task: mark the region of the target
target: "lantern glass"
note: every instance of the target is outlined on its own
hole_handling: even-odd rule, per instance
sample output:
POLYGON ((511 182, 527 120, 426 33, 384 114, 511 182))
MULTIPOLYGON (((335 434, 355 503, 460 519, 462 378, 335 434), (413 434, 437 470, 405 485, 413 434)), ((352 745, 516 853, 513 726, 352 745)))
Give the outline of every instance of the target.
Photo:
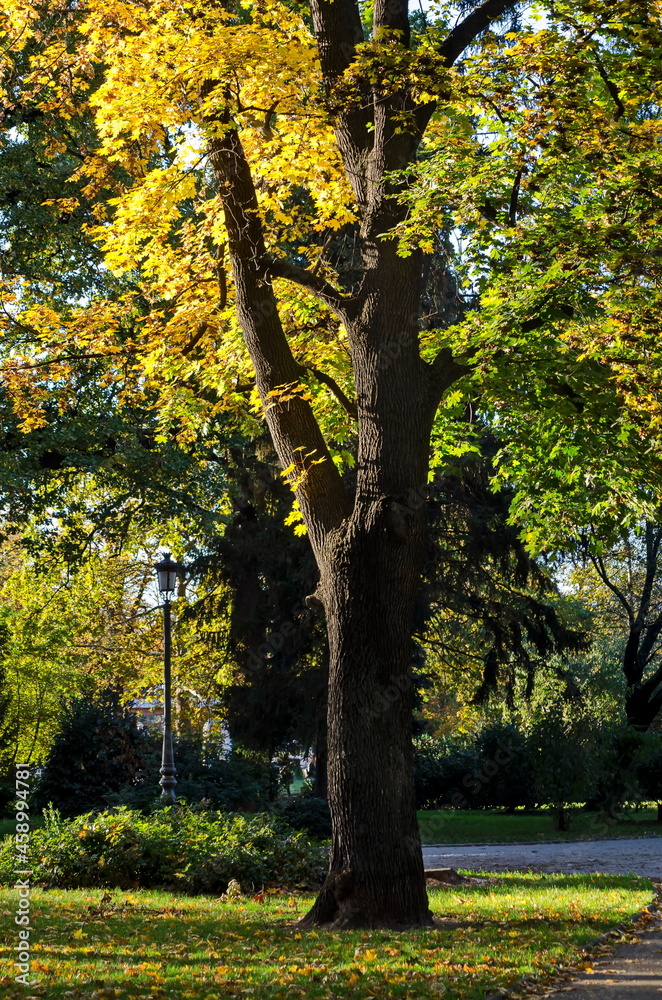
POLYGON ((157 573, 159 591, 163 594, 173 593, 177 587, 177 578, 179 567, 177 563, 171 559, 170 553, 166 552, 162 561, 155 566, 157 573))

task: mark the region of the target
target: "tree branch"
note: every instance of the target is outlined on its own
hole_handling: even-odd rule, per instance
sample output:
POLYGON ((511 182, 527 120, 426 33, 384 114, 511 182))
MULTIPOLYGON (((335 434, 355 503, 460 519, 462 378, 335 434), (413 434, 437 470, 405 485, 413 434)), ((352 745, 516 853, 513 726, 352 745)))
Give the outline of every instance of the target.
POLYGON ((625 113, 626 109, 622 101, 617 87, 609 77, 601 61, 596 54, 596 60, 598 71, 606 87, 616 106, 616 111, 614 114, 614 121, 618 121, 625 113))
POLYGON ((641 681, 637 684, 632 686, 648 694, 648 704, 657 702, 660 707, 662 707, 662 674, 662 666, 660 666, 651 676, 641 681))
POLYGON ((399 39, 407 49, 410 44, 410 29, 408 13, 408 0, 375 0, 373 21, 374 30, 385 28, 401 32, 399 39))
POLYGON ((182 349, 182 353, 185 357, 192 352, 201 340, 209 328, 209 324, 207 322, 198 323, 195 333, 190 338, 187 344, 182 349))
POLYGON ((509 207, 508 218, 509 225, 512 227, 516 226, 518 209, 521 180, 523 175, 523 168, 519 168, 517 172, 513 183, 509 207))
POLYGON ((106 360, 118 358, 115 352, 102 353, 104 352, 93 352, 73 355, 66 355, 66 354, 32 363, 14 363, 11 358, 5 368, 7 371, 25 371, 72 362, 77 362, 83 360, 95 360, 102 359, 106 360))
POLYGON ((228 252, 233 269, 237 312, 246 345, 255 369, 257 386, 265 409, 265 418, 282 468, 294 466, 298 469, 296 493, 316 558, 321 560, 326 534, 340 524, 352 512, 345 488, 309 402, 296 390, 300 376, 300 367, 294 358, 283 328, 271 280, 265 272, 266 247, 251 170, 237 131, 230 123, 228 111, 207 122, 212 126, 223 126, 209 141, 209 159, 215 176, 224 210, 228 252), (287 401, 278 398, 285 393, 287 401))
POLYGON ((643 627, 644 636, 641 641, 639 653, 643 663, 647 665, 654 655, 654 647, 662 632, 662 614, 656 617, 650 624, 643 627))
POLYGON ((629 623, 631 630, 634 626, 635 622, 635 618, 633 609, 622 592, 610 579, 603 561, 599 555, 590 554, 591 561, 599 577, 602 581, 614 595, 627 613, 629 623))
POLYGON ((644 585, 642 591, 639 608, 636 619, 636 624, 642 627, 650 609, 651 598, 658 566, 658 557, 660 545, 662 538, 662 533, 660 528, 647 522, 645 529, 646 539, 646 565, 644 585))
POLYGON ((320 370, 309 366, 302 366, 303 369, 310 372, 316 377, 318 381, 327 386, 336 397, 346 411, 354 420, 358 420, 358 411, 357 404, 347 396, 341 388, 333 378, 320 370))
POLYGON ((357 308, 355 300, 345 299, 337 289, 324 279, 319 277, 312 272, 281 259, 266 257, 265 261, 267 274, 272 277, 280 277, 298 284, 312 293, 331 308, 344 323, 350 322, 356 314, 357 308))
MULTIPOLYGON (((457 60, 471 43, 492 23, 497 20, 506 12, 517 7, 520 0, 486 0, 482 4, 461 21, 447 36, 438 49, 444 60, 447 68, 452 67, 457 60)), ((437 102, 433 101, 419 106, 415 114, 419 130, 422 135, 435 109, 437 102)))
POLYGON ((486 0, 454 28, 446 38, 439 49, 444 58, 447 66, 451 67, 468 46, 492 23, 509 10, 515 8, 518 4, 518 0, 486 0))
POLYGON ((450 348, 444 347, 438 353, 429 367, 431 371, 433 383, 433 403, 436 409, 444 393, 452 384, 471 371, 473 367, 470 363, 470 354, 466 355, 466 360, 456 360, 450 348))
POLYGON ((329 109, 335 120, 335 128, 338 144, 349 181, 352 186, 357 203, 361 208, 366 202, 366 172, 368 155, 373 141, 371 126, 373 114, 373 99, 369 92, 353 95, 348 101, 346 93, 341 100, 336 94, 337 85, 354 59, 357 45, 365 40, 358 3, 354 0, 311 0, 311 11, 329 109))

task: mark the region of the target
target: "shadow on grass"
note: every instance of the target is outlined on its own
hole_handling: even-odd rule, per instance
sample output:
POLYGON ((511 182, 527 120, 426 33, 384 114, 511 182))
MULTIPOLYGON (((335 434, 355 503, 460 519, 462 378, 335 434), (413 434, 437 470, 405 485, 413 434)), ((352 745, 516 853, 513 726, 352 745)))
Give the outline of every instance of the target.
POLYGON ((589 889, 646 889, 652 886, 652 880, 641 876, 620 874, 600 873, 575 873, 571 874, 530 872, 531 874, 515 872, 493 872, 458 869, 458 873, 478 878, 488 878, 494 881, 487 885, 453 886, 452 889, 479 893, 487 893, 494 892, 495 888, 514 888, 531 890, 535 886, 539 889, 568 889, 572 888, 589 889))

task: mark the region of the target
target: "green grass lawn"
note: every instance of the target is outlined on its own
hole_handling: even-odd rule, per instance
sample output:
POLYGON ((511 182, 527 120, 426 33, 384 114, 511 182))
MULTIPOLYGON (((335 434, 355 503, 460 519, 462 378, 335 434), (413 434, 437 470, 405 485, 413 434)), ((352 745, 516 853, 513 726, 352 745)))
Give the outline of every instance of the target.
POLYGON ((575 840, 658 835, 662 835, 662 824, 656 823, 657 809, 643 808, 638 811, 624 812, 621 821, 605 821, 598 813, 575 811, 572 816, 569 832, 561 833, 555 830, 551 813, 542 811, 534 814, 517 813, 510 815, 493 811, 447 810, 418 811, 419 826, 423 844, 486 843, 504 843, 575 840))
POLYGON ((28 989, 13 981, 15 892, 0 890, 2 965, 0 994, 8 1000, 24 1000, 28 996, 48 1000, 89 998, 127 1000, 215 1000, 227 997, 278 1000, 303 997, 315 1000, 382 998, 481 1000, 487 992, 516 983, 524 974, 545 983, 557 966, 581 961, 580 948, 646 905, 652 898, 651 883, 634 877, 594 875, 553 876, 505 874, 489 884, 430 889, 431 907, 442 924, 434 929, 405 932, 300 932, 290 924, 310 907, 312 896, 276 893, 259 903, 250 898, 226 902, 210 897, 183 897, 155 891, 111 892, 102 904, 102 891, 34 890, 32 897, 32 976, 39 982, 28 989))

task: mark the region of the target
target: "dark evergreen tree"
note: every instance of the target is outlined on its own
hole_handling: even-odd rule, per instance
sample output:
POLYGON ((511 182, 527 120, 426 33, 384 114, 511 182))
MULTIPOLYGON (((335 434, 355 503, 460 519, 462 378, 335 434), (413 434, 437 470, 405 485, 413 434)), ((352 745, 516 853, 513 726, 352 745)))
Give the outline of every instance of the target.
POLYGON ((209 541, 194 563, 193 572, 203 581, 206 595, 184 613, 209 624, 225 612, 229 618, 229 639, 219 631, 216 642, 223 643, 237 670, 236 682, 220 691, 233 741, 264 755, 270 761, 277 752, 299 748, 312 749, 317 757, 316 793, 325 796, 327 645, 323 619, 314 605, 317 572, 307 539, 296 535, 284 522, 291 511, 292 493, 279 475, 269 444, 264 439, 231 446, 228 465, 235 514, 222 535, 209 541))
POLYGON ((35 799, 38 809, 51 803, 65 816, 71 816, 106 807, 110 802, 109 796, 127 785, 137 783, 144 765, 145 735, 139 730, 134 715, 121 708, 117 694, 109 690, 99 695, 81 697, 64 706, 62 728, 51 748, 35 793, 35 799))
MULTIPOLYGON (((480 432, 480 451, 437 473, 427 497, 427 556, 418 608, 418 638, 423 644, 428 643, 460 671, 472 655, 482 659, 482 680, 473 697, 478 704, 486 701, 503 681, 506 700, 514 708, 516 676, 525 675, 525 696, 531 696, 537 668, 548 666, 553 655, 586 649, 587 637, 582 630, 569 626, 558 612, 558 588, 547 568, 527 553, 517 526, 509 523, 511 491, 492 486, 493 459, 501 443, 485 425, 480 432), (480 648, 461 648, 469 628, 480 636, 480 648)), ((570 674, 557 666, 567 683, 569 696, 576 690, 570 674)))

